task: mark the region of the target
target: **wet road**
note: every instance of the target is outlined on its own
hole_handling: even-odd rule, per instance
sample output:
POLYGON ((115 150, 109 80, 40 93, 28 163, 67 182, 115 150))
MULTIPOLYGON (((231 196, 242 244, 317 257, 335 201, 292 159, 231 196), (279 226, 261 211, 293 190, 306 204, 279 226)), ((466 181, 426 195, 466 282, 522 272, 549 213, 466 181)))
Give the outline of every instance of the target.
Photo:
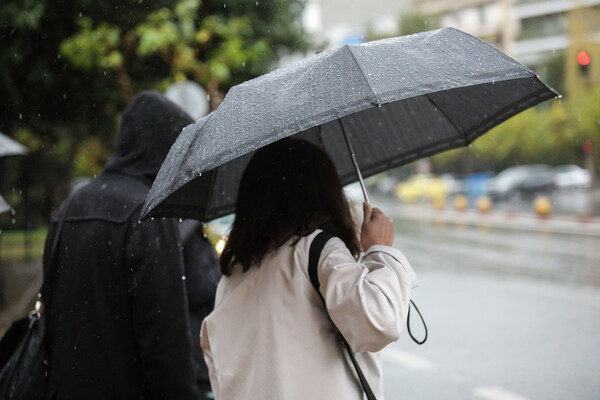
MULTIPOLYGON (((422 400, 461 399, 516 400, 560 400, 564 399, 595 400, 600 399, 600 382, 597 378, 600 363, 600 237, 592 234, 578 235, 526 229, 500 229, 435 221, 425 222, 416 220, 392 203, 374 203, 390 214, 395 214, 396 246, 403 251, 414 267, 420 279, 420 287, 415 290, 413 298, 424 314, 430 330, 429 341, 422 346, 415 345, 407 335, 384 351, 385 394, 387 399, 422 400)), ((420 334, 418 317, 413 313, 413 333, 420 334)))

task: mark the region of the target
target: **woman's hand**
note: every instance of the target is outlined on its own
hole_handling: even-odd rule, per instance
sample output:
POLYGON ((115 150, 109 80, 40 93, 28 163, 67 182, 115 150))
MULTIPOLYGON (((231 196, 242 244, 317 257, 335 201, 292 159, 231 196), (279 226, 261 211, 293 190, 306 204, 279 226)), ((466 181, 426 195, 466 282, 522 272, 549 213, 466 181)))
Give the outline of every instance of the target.
POLYGON ((370 203, 364 202, 363 204, 364 218, 361 231, 361 245, 365 251, 373 245, 383 245, 392 246, 394 239, 394 227, 393 220, 385 215, 379 208, 371 208, 370 203))

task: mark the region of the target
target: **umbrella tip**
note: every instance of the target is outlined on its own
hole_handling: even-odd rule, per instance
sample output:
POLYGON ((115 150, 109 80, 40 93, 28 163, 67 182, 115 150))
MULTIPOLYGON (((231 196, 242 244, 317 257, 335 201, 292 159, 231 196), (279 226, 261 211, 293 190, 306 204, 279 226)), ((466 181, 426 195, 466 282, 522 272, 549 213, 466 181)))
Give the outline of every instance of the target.
POLYGON ((138 224, 145 220, 149 218, 149 214, 151 210, 147 207, 149 206, 144 206, 144 209, 143 207, 142 212, 138 220, 138 224))

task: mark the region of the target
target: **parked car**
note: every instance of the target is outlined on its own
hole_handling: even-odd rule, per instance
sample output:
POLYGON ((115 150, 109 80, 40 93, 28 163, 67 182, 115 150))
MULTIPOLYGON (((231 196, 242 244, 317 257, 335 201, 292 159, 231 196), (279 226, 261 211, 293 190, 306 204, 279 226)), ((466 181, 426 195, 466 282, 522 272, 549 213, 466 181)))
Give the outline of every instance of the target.
POLYGON ((395 192, 398 198, 406 202, 414 202, 420 199, 435 199, 444 198, 448 193, 448 189, 445 182, 441 179, 431 174, 416 174, 409 177, 407 180, 396 185, 395 192))
POLYGON ((592 175, 589 170, 584 169, 576 165, 571 164, 567 165, 561 165, 554 167, 554 182, 556 186, 560 188, 587 189, 592 186, 592 175))
POLYGON ((532 195, 539 192, 551 191, 555 188, 554 177, 554 171, 550 166, 542 164, 531 164, 511 167, 504 170, 490 180, 486 189, 486 194, 493 199, 506 199, 516 194, 523 195, 532 195))
POLYGON ((465 180, 457 178, 456 176, 450 173, 446 173, 439 176, 439 178, 443 181, 446 186, 448 195, 452 196, 460 194, 465 194, 467 190, 466 184, 465 180))

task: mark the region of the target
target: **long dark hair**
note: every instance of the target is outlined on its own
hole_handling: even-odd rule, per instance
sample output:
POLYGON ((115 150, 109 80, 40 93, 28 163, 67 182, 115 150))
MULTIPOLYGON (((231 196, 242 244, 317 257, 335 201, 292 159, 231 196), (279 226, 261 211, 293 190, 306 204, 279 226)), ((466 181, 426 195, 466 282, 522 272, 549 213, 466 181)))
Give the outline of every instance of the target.
POLYGON ((353 221, 348 202, 343 192, 343 188, 333 163, 324 151, 307 141, 287 138, 276 142, 257 151, 248 164, 241 180, 236 205, 236 216, 228 239, 220 259, 221 270, 224 275, 230 275, 236 262, 242 265, 243 271, 247 271, 253 263, 259 263, 268 252, 278 248, 292 238, 306 236, 319 227, 340 238, 356 258, 360 252, 360 245, 356 225, 353 221))

